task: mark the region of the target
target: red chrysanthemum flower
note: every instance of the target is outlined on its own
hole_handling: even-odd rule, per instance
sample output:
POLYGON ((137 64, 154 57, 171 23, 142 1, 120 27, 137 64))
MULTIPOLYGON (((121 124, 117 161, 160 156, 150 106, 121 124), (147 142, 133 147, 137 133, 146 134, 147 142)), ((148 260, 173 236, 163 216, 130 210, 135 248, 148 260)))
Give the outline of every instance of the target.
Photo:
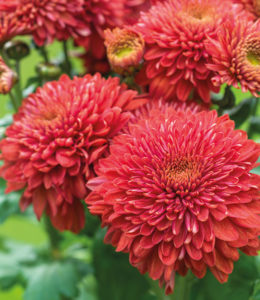
POLYGON ((83 46, 85 49, 90 51, 92 56, 99 61, 105 57, 106 51, 104 45, 104 30, 108 28, 112 29, 112 28, 126 24, 132 23, 136 21, 139 15, 140 9, 144 9, 149 6, 150 0, 84 0, 84 18, 86 26, 88 26, 90 34, 86 37, 77 39, 76 42, 79 45, 83 46))
POLYGON ((138 78, 139 83, 145 84, 149 83, 151 93, 158 97, 163 96, 167 98, 174 96, 183 101, 187 100, 193 88, 195 88, 202 99, 206 102, 210 102, 210 91, 218 92, 211 82, 212 72, 204 65, 208 62, 209 54, 205 47, 205 43, 209 37, 215 37, 219 26, 238 12, 237 6, 230 1, 220 0, 185 0, 181 1, 175 0, 158 2, 146 13, 141 13, 141 17, 135 27, 142 34, 148 46, 145 56, 146 63, 144 71, 138 78))
POLYGON ((214 76, 212 80, 214 85, 218 86, 225 82, 229 85, 232 85, 239 89, 239 83, 243 92, 250 91, 254 96, 259 97, 258 92, 260 92, 260 20, 254 23, 245 21, 230 22, 224 26, 219 32, 216 40, 211 39, 208 44, 207 48, 212 57, 212 63, 207 67, 216 72, 216 76, 214 76))
POLYGON ((105 44, 107 52, 107 56, 112 69, 116 72, 120 74, 125 73, 133 73, 140 65, 143 58, 144 49, 145 45, 144 41, 141 35, 131 30, 123 29, 117 27, 112 30, 108 29, 104 31, 105 37, 105 44))
POLYGON ((21 24, 33 32, 34 41, 40 46, 46 43, 51 43, 56 38, 60 40, 65 40, 72 36, 75 37, 88 35, 90 31, 86 27, 81 16, 83 12, 83 4, 84 0, 72 0, 74 1, 66 0, 14 0, 8 3, 4 0, 1 0, 0 4, 0 8, 8 12, 12 11, 12 14, 15 16, 17 24, 21 24))
POLYGON ((2 44, 9 40, 18 35, 29 34, 31 31, 22 24, 18 23, 16 19, 13 15, 14 14, 1 11, 0 7, 0 46, 1 48, 2 44))
POLYGON ((103 31, 107 28, 111 28, 123 25, 123 18, 126 12, 125 1, 119 0, 84 0, 84 7, 83 5, 84 13, 84 17, 85 25, 88 27, 89 33, 88 37, 76 39, 76 44, 83 46, 87 50, 89 50, 94 57, 99 60, 105 57, 104 36, 103 31))
POLYGON ((5 94, 9 93, 12 88, 16 82, 17 80, 17 75, 13 70, 8 67, 0 55, 0 94, 5 94))
POLYGON ((234 3, 237 3, 242 4, 245 9, 249 12, 254 15, 255 19, 260 18, 260 0, 233 0, 234 3))
POLYGON ((148 272, 153 280, 159 279, 161 285, 165 282, 166 294, 173 291, 175 271, 184 276, 189 268, 197 277, 202 278, 208 267, 220 282, 225 282, 233 269, 233 262, 239 258, 238 248, 249 255, 256 255, 259 248, 260 218, 260 176, 250 173, 255 166, 260 152, 260 145, 248 139, 246 133, 240 130, 234 130, 234 122, 226 115, 218 117, 216 111, 206 111, 195 113, 189 110, 183 111, 169 111, 153 113, 151 117, 129 125, 129 132, 115 137, 110 148, 110 156, 100 160, 96 169, 98 177, 88 181, 88 187, 94 191, 85 199, 92 213, 101 216, 103 226, 109 226, 105 241, 115 246, 117 251, 130 252, 130 263, 139 269, 141 273, 148 272))
POLYGON ((71 80, 65 75, 58 81, 48 83, 24 100, 19 112, 14 116, 14 123, 6 130, 6 138, 0 142, 1 158, 5 162, 0 170, 0 174, 7 182, 7 192, 25 188, 20 204, 22 211, 32 202, 36 214, 39 220, 44 211, 49 215, 54 226, 61 230, 67 229, 77 232, 84 226, 84 211, 80 200, 88 194, 84 183, 93 176, 93 165, 102 155, 107 148, 108 140, 114 136, 128 120, 131 113, 125 111, 142 104, 142 100, 133 100, 136 95, 136 91, 126 90, 126 85, 119 85, 119 78, 104 79, 98 74, 93 77, 89 75, 71 80))

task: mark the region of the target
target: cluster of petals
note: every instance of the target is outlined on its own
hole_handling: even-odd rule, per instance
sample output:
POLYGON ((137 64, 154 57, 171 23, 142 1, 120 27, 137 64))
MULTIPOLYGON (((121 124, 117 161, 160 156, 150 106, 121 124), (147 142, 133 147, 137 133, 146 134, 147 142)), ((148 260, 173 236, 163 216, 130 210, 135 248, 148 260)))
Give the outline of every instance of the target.
POLYGON ((69 230, 77 232, 84 226, 84 209, 81 201, 87 194, 86 183, 88 179, 94 176, 93 166, 99 158, 103 155, 107 148, 108 142, 122 127, 128 121, 130 114, 129 110, 135 109, 138 105, 142 104, 142 100, 135 99, 136 91, 127 90, 125 85, 119 85, 119 78, 102 79, 99 73, 94 76, 86 75, 86 77, 70 79, 65 74, 57 81, 47 83, 25 99, 19 111, 14 117, 14 122, 6 131, 6 138, 0 142, 1 158, 4 162, 0 170, 0 174, 7 182, 7 192, 24 189, 20 204, 22 211, 32 202, 36 216, 40 219, 44 211, 48 214, 54 226, 60 230, 69 230))
POLYGON ((215 37, 219 28, 224 22, 240 12, 238 5, 233 4, 232 1, 220 0, 185 0, 181 1, 175 0, 169 0, 165 1, 158 1, 152 6, 148 12, 142 13, 140 18, 134 28, 142 34, 147 44, 147 50, 144 57, 146 62, 143 70, 138 76, 137 80, 141 85, 149 84, 150 92, 158 98, 162 96, 166 98, 176 97, 182 101, 186 101, 194 88, 204 102, 210 102, 210 91, 218 92, 218 89, 211 84, 212 71, 205 66, 209 59, 209 54, 205 46, 207 39, 215 37))
POLYGON ((112 69, 118 73, 122 73, 125 71, 131 72, 137 67, 138 67, 142 60, 144 51, 145 45, 144 41, 141 35, 131 30, 123 29, 117 27, 112 30, 109 29, 105 30, 105 44, 107 51, 107 56, 112 69))
POLYGON ((256 19, 260 18, 260 1, 258 0, 233 0, 234 3, 242 4, 245 9, 253 15, 255 19, 256 19))
POLYGON ((46 43, 51 43, 54 39, 65 40, 70 37, 87 36, 89 31, 85 24, 81 15, 83 11, 83 0, 72 0, 74 1, 66 0, 18 0, 8 1, 0 0, 0 9, 5 12, 11 14, 13 19, 15 19, 17 25, 27 28, 27 31, 33 34, 34 40, 37 45, 41 46, 46 43))
POLYGON ((174 287, 175 271, 184 276, 189 269, 200 279, 205 275, 208 267, 220 282, 225 282, 233 269, 233 262, 239 258, 238 248, 249 255, 256 255, 259 248, 260 218, 260 176, 252 173, 260 153, 260 145, 248 139, 246 132, 234 129, 234 122, 226 115, 218 117, 216 111, 204 111, 196 112, 189 109, 183 110, 168 106, 167 109, 155 111, 134 123, 130 123, 128 130, 114 138, 110 148, 110 156, 100 160, 96 168, 98 177, 90 180, 87 185, 92 191, 86 199, 91 213, 101 217, 103 226, 109 227, 104 241, 111 244, 119 251, 127 252, 130 256, 130 263, 142 273, 148 272, 150 277, 155 280, 159 279, 161 285, 165 284, 165 294, 171 293, 174 287))
POLYGON ((0 46, 6 42, 7 41, 18 35, 21 35, 30 33, 30 29, 29 29, 23 24, 19 24, 16 19, 13 15, 12 13, 8 13, 7 11, 2 11, 1 8, 1 2, 0 5, 0 46))
POLYGON ((13 86, 16 82, 17 78, 17 74, 11 69, 7 66, 5 62, 0 55, 0 94, 5 94, 9 93, 13 86))
POLYGON ((212 62, 206 66, 216 73, 212 80, 215 86, 219 86, 224 83, 235 86, 237 89, 240 85, 243 92, 250 91, 254 96, 259 97, 260 87, 260 20, 253 22, 249 22, 243 19, 233 22, 231 21, 225 24, 220 30, 216 39, 210 39, 207 48, 212 58, 212 62))
MULTIPOLYGON (((81 37, 76 39, 76 43, 84 47, 89 53, 86 57, 87 60, 94 60, 98 62, 105 58, 106 52, 104 45, 104 30, 108 28, 120 27, 127 23, 135 23, 139 15, 139 10, 149 6, 150 1, 148 0, 85 0, 83 5, 84 15, 84 21, 89 30, 89 35, 86 37, 81 37)), ((93 63, 89 64, 93 67, 93 63)))

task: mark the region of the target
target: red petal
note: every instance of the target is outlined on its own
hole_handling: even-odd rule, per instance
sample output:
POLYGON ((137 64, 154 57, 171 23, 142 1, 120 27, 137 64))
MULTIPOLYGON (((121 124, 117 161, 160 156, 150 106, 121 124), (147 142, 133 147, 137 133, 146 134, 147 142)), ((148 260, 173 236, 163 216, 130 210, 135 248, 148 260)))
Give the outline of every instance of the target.
POLYGON ((213 220, 213 224, 214 232, 217 238, 218 238, 225 241, 234 241, 238 239, 239 238, 239 234, 232 222, 230 221, 227 218, 219 222, 212 219, 213 220))

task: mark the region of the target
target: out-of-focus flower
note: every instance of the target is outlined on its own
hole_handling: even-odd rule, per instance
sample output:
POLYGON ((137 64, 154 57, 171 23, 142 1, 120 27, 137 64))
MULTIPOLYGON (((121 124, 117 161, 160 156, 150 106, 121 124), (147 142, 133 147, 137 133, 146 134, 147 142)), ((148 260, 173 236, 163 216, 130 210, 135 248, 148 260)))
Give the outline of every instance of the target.
POLYGON ((260 90, 260 20, 255 22, 250 22, 241 20, 243 21, 230 22, 221 28, 216 39, 210 39, 210 40, 207 46, 207 50, 212 57, 212 62, 206 66, 217 74, 212 79, 214 85, 218 86, 225 82, 229 85, 232 85, 239 89, 239 83, 243 92, 250 91, 254 96, 259 97, 258 93, 260 90))
POLYGON ((253 15, 254 15, 255 19, 260 18, 260 1, 258 0, 233 0, 234 3, 237 3, 242 4, 245 9, 253 15))
POLYGON ((54 64, 48 63, 40 63, 36 66, 36 70, 38 74, 39 74, 42 79, 52 80, 56 79, 61 75, 62 71, 60 67, 54 64))
POLYGON ((28 45, 23 41, 19 40, 14 40, 12 41, 8 41, 8 42, 4 44, 3 50, 4 50, 9 59, 18 60, 20 60, 24 58, 30 54, 30 49, 28 45))
POLYGON ((30 33, 30 30, 23 25, 24 24, 19 24, 16 19, 13 15, 12 13, 2 12, 0 8, 0 46, 1 46, 7 41, 18 35, 21 35, 30 33))
POLYGON ((86 50, 90 52, 91 56, 96 60, 104 60, 106 52, 104 45, 104 30, 108 28, 112 29, 112 28, 126 24, 133 23, 138 19, 140 10, 150 6, 150 0, 84 0, 84 18, 85 24, 88 28, 90 33, 87 37, 83 37, 76 39, 76 44, 83 46, 86 50))
POLYGON ((107 55, 109 62, 111 66, 114 71, 120 74, 125 72, 132 73, 139 67, 143 57, 145 43, 141 35, 136 33, 133 31, 126 29, 115 28, 114 30, 107 29, 105 32, 105 45, 107 49, 107 55))
POLYGON ((209 54, 205 47, 205 43, 209 37, 215 37, 218 29, 226 20, 239 15, 237 6, 230 1, 220 0, 185 0, 181 1, 175 0, 170 0, 166 1, 158 1, 147 13, 142 13, 135 28, 138 31, 143 34, 144 39, 148 46, 144 57, 146 61, 144 72, 139 75, 138 82, 144 84, 149 84, 151 93, 158 98, 163 96, 169 98, 176 96, 179 100, 183 101, 187 100, 192 90, 195 89, 204 102, 210 102, 210 91, 218 92, 217 88, 213 86, 210 80, 213 74, 206 66, 209 56, 209 54))
POLYGON ((256 255, 259 248, 260 218, 260 177, 250 172, 256 166, 260 151, 260 145, 248 139, 246 132, 234 129, 234 122, 226 115, 218 118, 216 111, 206 111, 195 113, 188 109, 176 111, 158 110, 149 117, 129 125, 129 131, 114 138, 110 148, 110 156, 100 160, 96 169, 98 177, 90 180, 87 185, 93 192, 85 199, 91 213, 101 216, 103 226, 109 227, 104 241, 116 247, 116 251, 129 252, 131 264, 139 269, 141 273, 147 272, 153 280, 159 279, 161 285, 165 284, 166 295, 173 291, 175 271, 184 276, 189 268, 199 279, 205 275, 208 267, 220 282, 225 282, 233 269, 233 262, 239 258, 238 248, 249 255, 256 255))
POLYGON ((97 59, 95 56, 94 57, 90 51, 86 51, 86 52, 82 54, 83 53, 77 54, 79 53, 74 53, 74 56, 82 60, 82 62, 86 71, 86 73, 93 74, 94 74, 97 72, 98 72, 104 75, 109 73, 110 69, 111 70, 106 56, 104 56, 100 59, 97 59))
POLYGON ((13 16, 16 20, 16 23, 26 27, 28 31, 32 31, 35 43, 40 46, 46 43, 51 43, 55 37, 60 40, 65 40, 71 37, 86 36, 89 34, 89 30, 85 25, 81 17, 83 10, 83 4, 84 0, 76 0, 72 1, 68 0, 17 0, 6 3, 6 0, 1 0, 0 7, 3 11, 10 12, 11 10, 13 16))
POLYGON ((77 233, 84 226, 84 210, 80 200, 87 196, 87 190, 85 186, 87 180, 93 176, 93 166, 96 162, 106 151, 109 139, 113 137, 127 122, 130 114, 128 110, 134 109, 143 103, 141 99, 135 99, 136 91, 127 90, 125 85, 119 85, 119 78, 104 79, 97 73, 94 77, 87 75, 81 79, 76 77, 72 80, 63 74, 59 81, 49 82, 25 99, 19 111, 14 117, 14 122, 6 131, 6 138, 0 142, 1 158, 5 163, 0 170, 0 174, 7 182, 7 192, 25 188, 20 204, 21 209, 25 210, 28 205, 32 203, 37 217, 39 220, 44 211, 49 215, 54 226, 60 230, 70 230, 77 233))
POLYGON ((13 70, 8 67, 2 58, 1 56, 0 58, 0 94, 5 94, 9 93, 15 83, 16 83, 17 79, 17 75, 13 70))

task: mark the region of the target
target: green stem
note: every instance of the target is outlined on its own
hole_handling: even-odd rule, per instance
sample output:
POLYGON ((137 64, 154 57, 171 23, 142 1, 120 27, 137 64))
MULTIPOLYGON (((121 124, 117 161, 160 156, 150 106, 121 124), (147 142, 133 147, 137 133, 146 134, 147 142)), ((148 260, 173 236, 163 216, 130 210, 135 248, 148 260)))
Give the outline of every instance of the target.
MULTIPOLYGON (((257 112, 258 104, 260 100, 256 98, 253 98, 252 101, 253 101, 251 111, 251 118, 256 116, 257 112)), ((249 122, 248 133, 248 137, 251 138, 252 138, 254 133, 252 124, 250 123, 252 122, 249 122)))
POLYGON ((45 215, 45 219, 44 217, 46 231, 48 234, 51 249, 53 253, 53 254, 58 253, 60 241, 62 240, 62 236, 61 235, 53 226, 48 216, 45 215))
POLYGON ((156 300, 170 300, 169 296, 166 296, 164 292, 164 289, 159 287, 158 281, 155 281, 151 279, 147 274, 146 276, 145 276, 150 286, 152 291, 156 297, 156 300))
POLYGON ((71 75, 71 63, 69 57, 68 50, 68 46, 67 41, 63 41, 63 48, 64 56, 65 62, 64 60, 65 66, 64 64, 65 70, 65 71, 70 77, 71 75))
POLYGON ((16 102, 16 99, 11 90, 9 93, 9 94, 11 101, 13 107, 16 112, 17 112, 19 107, 18 106, 16 102))
POLYGON ((20 65, 20 61, 18 60, 16 60, 15 64, 15 68, 18 78, 18 80, 15 86, 16 95, 16 99, 18 99, 18 105, 20 106, 22 102, 23 97, 21 85, 21 78, 20 65))
POLYGON ((49 55, 45 46, 41 46, 39 49, 39 51, 44 60, 45 63, 49 63, 49 55))
POLYGON ((177 281, 176 279, 176 282, 174 292, 171 297, 172 300, 189 300, 190 288, 191 286, 189 282, 189 277, 187 274, 185 277, 181 276, 180 275, 177 281))

